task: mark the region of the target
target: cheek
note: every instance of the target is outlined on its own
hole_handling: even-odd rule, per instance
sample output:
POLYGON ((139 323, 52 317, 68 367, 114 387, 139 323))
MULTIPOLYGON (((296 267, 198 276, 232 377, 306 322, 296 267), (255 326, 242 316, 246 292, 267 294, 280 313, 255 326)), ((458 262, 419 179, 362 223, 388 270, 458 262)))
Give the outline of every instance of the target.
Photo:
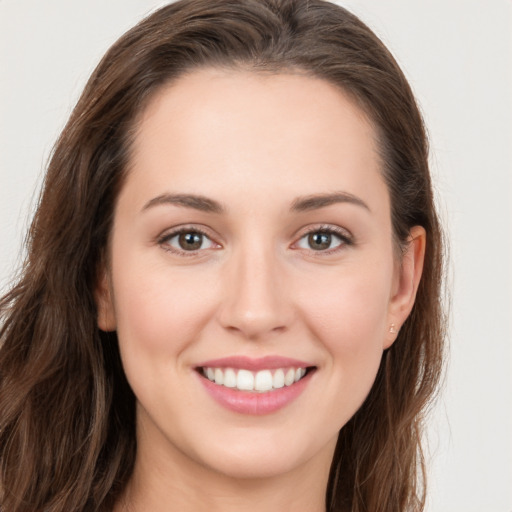
POLYGON ((322 287, 320 281, 316 282, 317 291, 313 293, 305 293, 299 294, 304 317, 308 319, 311 328, 335 350, 342 348, 357 351, 372 341, 383 340, 386 333, 385 329, 391 289, 389 275, 384 272, 369 272, 359 274, 349 272, 344 275, 327 277, 322 287))
POLYGON ((205 284, 209 281, 196 274, 191 281, 190 273, 170 272, 168 268, 159 264, 152 265, 146 261, 138 262, 123 260, 117 266, 119 279, 114 282, 114 300, 121 351, 134 358, 146 358, 171 356, 175 358, 191 343, 199 338, 203 326, 208 320, 212 306, 211 294, 205 284))
POLYGON ((347 409, 357 408, 367 395, 375 378, 381 359, 387 331, 387 317, 390 292, 389 274, 382 272, 373 272, 359 273, 355 272, 325 282, 322 293, 306 294, 301 295, 301 306, 303 317, 308 323, 308 327, 317 341, 327 353, 327 365, 333 378, 332 394, 341 394, 341 400, 351 404, 347 409))
MULTIPOLYGON (((212 307, 212 298, 207 287, 201 285, 209 281, 203 279, 191 280, 177 273, 169 276, 169 271, 157 265, 152 267, 146 263, 138 272, 135 264, 130 266, 130 272, 117 266, 119 279, 114 283, 115 295, 114 300, 116 312, 118 340, 123 367, 127 378, 138 400, 153 413, 161 409, 161 404, 169 403, 168 390, 178 388, 190 371, 185 361, 188 349, 200 339, 212 307)), ((192 403, 193 399, 187 395, 191 390, 180 388, 180 401, 192 403)), ((164 416, 161 420, 162 424, 169 424, 169 419, 164 416)))

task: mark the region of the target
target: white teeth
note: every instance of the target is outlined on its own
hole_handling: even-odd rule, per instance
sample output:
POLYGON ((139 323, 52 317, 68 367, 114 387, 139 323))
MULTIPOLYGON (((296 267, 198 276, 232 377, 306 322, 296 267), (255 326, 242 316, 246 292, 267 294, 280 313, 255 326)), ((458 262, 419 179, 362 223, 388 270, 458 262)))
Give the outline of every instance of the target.
POLYGON ((223 385, 227 387, 233 388, 236 387, 237 383, 237 376, 234 370, 230 368, 229 368, 224 371, 224 378, 223 385))
POLYGON ((267 391, 272 389, 273 385, 273 380, 271 372, 268 370, 264 370, 256 373, 255 383, 254 388, 257 391, 267 391))
POLYGON ((285 375, 284 382, 286 386, 289 386, 294 383, 295 375, 295 370, 292 368, 288 370, 285 375))
POLYGON ((224 376, 223 372, 220 368, 216 368, 214 372, 214 379, 216 384, 222 385, 224 381, 224 376))
POLYGON ((278 389, 283 387, 285 383, 284 371, 281 369, 279 369, 275 371, 273 378, 273 388, 278 389))
POLYGON ((254 390, 254 376, 251 371, 245 370, 239 370, 237 377, 237 385, 236 387, 240 390, 246 390, 250 391, 254 390))
POLYGON ((306 373, 306 368, 281 368, 274 370, 261 370, 257 372, 253 372, 244 369, 236 370, 232 368, 214 368, 208 367, 202 369, 203 375, 215 384, 246 391, 266 392, 275 389, 279 389, 285 386, 290 386, 302 378, 306 373))

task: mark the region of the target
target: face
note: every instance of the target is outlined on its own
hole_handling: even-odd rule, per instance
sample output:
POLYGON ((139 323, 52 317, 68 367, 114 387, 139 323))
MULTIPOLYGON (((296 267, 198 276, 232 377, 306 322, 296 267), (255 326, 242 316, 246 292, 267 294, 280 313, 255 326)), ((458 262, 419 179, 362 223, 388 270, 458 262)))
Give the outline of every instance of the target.
POLYGON ((410 310, 419 274, 416 252, 403 263, 394 259, 389 198, 376 148, 374 129, 360 109, 342 91, 319 79, 295 75, 266 76, 245 72, 202 70, 191 73, 158 93, 142 114, 134 142, 130 168, 116 205, 108 265, 97 292, 100 329, 117 330, 124 370, 137 398, 138 457, 157 465, 178 459, 181 467, 230 476, 261 477, 288 473, 316 463, 328 468, 339 431, 361 405, 373 384, 384 349, 395 340, 390 325, 400 326, 410 310))

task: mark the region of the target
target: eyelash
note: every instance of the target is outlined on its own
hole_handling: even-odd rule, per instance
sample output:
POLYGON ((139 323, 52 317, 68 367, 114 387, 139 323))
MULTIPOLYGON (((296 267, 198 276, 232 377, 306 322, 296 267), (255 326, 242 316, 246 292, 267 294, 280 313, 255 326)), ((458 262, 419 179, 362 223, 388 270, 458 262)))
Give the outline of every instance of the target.
POLYGON ((333 235, 340 240, 340 244, 332 248, 324 250, 319 250, 311 249, 309 250, 319 256, 327 256, 340 251, 345 247, 353 245, 354 243, 353 237, 344 229, 340 227, 331 225, 321 225, 319 226, 314 226, 303 233, 294 245, 297 245, 300 241, 313 234, 321 233, 328 235, 333 235))
POLYGON ((213 241, 211 236, 204 230, 196 226, 184 226, 165 234, 158 239, 157 243, 166 251, 186 257, 195 256, 204 249, 186 251, 169 245, 170 240, 182 234, 198 234, 207 239, 213 244, 219 247, 221 245, 213 241))
MULTIPOLYGON (((330 249, 322 250, 317 250, 310 248, 309 250, 319 256, 326 256, 337 252, 343 249, 344 247, 354 245, 353 237, 345 230, 337 226, 329 225, 322 225, 313 227, 304 232, 300 237, 292 246, 296 246, 300 241, 313 234, 319 233, 329 235, 333 235, 340 240, 340 244, 330 249)), ((164 235, 158 238, 157 242, 164 250, 186 257, 195 256, 200 252, 206 249, 192 250, 188 251, 169 246, 170 240, 182 234, 198 234, 205 238, 218 247, 222 246, 213 240, 206 231, 196 226, 185 226, 164 235)))

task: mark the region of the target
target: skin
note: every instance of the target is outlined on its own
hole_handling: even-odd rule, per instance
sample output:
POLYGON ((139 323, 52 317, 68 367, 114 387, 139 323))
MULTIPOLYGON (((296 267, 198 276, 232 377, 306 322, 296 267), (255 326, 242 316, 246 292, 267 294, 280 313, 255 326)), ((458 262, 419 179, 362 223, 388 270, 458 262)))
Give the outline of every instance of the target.
POLYGON ((410 312, 421 274, 425 244, 425 230, 415 226, 406 255, 398 262, 392 236, 389 197, 376 148, 375 131, 363 113, 341 90, 322 80, 297 74, 265 75, 250 72, 204 69, 187 75, 158 92, 142 114, 134 142, 130 170, 116 205, 109 260, 96 290, 100 329, 117 330, 124 369, 137 398, 138 451, 134 475, 117 510, 188 511, 325 510, 325 490, 338 432, 361 405, 373 384, 383 352, 395 339, 391 324, 398 330, 410 312), (199 362, 237 354, 253 357, 277 355, 302 359, 317 367, 300 397, 275 413, 256 417, 227 410, 205 393, 195 368, 199 362), (188 205, 153 200, 165 194, 192 194, 206 197, 222 205, 223 212, 207 212, 188 205), (300 211, 292 208, 299 198, 336 193, 348 194, 362 202, 341 201, 300 211), (202 230, 207 236, 197 251, 182 251, 172 229, 202 230), (347 241, 333 234, 328 249, 312 248, 307 233, 336 228, 347 241))

